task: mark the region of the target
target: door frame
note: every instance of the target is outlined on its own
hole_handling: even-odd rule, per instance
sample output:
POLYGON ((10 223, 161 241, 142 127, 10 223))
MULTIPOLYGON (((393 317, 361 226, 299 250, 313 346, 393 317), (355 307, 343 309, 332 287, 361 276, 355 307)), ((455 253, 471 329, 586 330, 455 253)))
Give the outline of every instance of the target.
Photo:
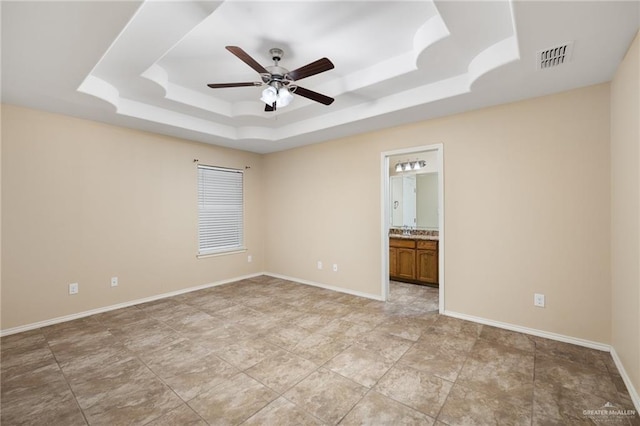
POLYGON ((382 249, 381 258, 381 271, 382 275, 381 284, 381 294, 384 301, 388 300, 389 290, 389 242, 390 216, 390 186, 389 157, 397 155, 413 154, 426 151, 437 151, 438 194, 439 250, 438 262, 439 274, 439 313, 443 314, 445 305, 445 270, 444 266, 445 250, 444 203, 444 176, 443 143, 434 144, 414 147, 382 152, 381 155, 381 233, 381 245, 382 249))

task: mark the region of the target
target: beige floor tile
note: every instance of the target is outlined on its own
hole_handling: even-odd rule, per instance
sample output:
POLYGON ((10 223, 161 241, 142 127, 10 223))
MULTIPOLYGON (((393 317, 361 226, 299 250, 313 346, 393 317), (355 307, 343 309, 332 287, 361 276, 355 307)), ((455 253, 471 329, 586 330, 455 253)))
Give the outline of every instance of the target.
POLYGON ((363 349, 356 346, 351 346, 336 356, 324 365, 324 367, 369 388, 373 386, 393 365, 393 361, 368 350, 363 349))
POLYGON ((99 331, 101 332, 79 335, 66 339, 57 338, 54 342, 49 341, 49 346, 55 357, 59 363, 65 363, 71 360, 86 356, 93 356, 103 348, 115 348, 119 347, 124 350, 120 342, 108 331, 99 331))
POLYGON ((535 350, 535 342, 531 336, 525 334, 512 331, 489 326, 484 326, 479 336, 482 339, 518 349, 523 351, 532 352, 535 350))
POLYGON ((213 351, 221 349, 230 344, 240 341, 249 340, 255 338, 255 335, 239 327, 232 323, 222 319, 213 318, 213 319, 191 324, 191 328, 183 329, 180 334, 201 346, 213 351))
POLYGON ((531 407, 533 391, 534 365, 534 354, 498 344, 478 339, 458 376, 456 383, 485 394, 496 395, 515 406, 531 407))
POLYGON ((340 423, 340 425, 348 426, 363 425, 403 425, 428 426, 434 424, 434 419, 382 395, 372 390, 354 407, 340 423))
POLYGON ((385 333, 413 341, 417 341, 420 337, 437 318, 435 315, 434 316, 420 317, 396 317, 383 322, 376 328, 376 331, 385 333))
POLYGON ((91 356, 85 356, 60 365, 68 384, 73 385, 102 378, 109 374, 122 371, 132 370, 143 367, 136 357, 131 353, 119 347, 117 348, 107 348, 91 356))
POLYGON ((280 397, 268 405, 244 422, 243 426, 255 425, 256 426, 305 426, 322 425, 323 422, 300 409, 294 404, 284 398, 280 397))
POLYGON ((556 387, 561 387, 597 396, 612 402, 619 398, 617 389, 609 374, 595 367, 591 367, 553 357, 541 356, 536 357, 535 378, 536 384, 543 385, 548 385, 556 387))
POLYGON ((147 426, 207 426, 206 422, 186 404, 183 404, 176 408, 159 417, 147 424, 147 426))
POLYGON ((5 425, 52 425, 79 426, 87 424, 82 413, 71 392, 68 388, 61 387, 56 389, 51 389, 44 392, 30 392, 24 395, 19 400, 10 401, 2 400, 2 408, 0 411, 0 424, 5 425))
MULTIPOLYGON (((598 368, 604 371, 608 371, 608 365, 614 364, 609 353, 608 353, 563 342, 555 341, 535 336, 531 336, 536 345, 536 352, 538 355, 551 356, 568 361, 576 362, 585 366, 598 368), (607 363, 610 359, 611 364, 607 363)), ((614 367, 616 372, 618 370, 614 367)))
POLYGON ((297 325, 303 328, 312 332, 316 332, 324 327, 335 319, 327 315, 310 313, 308 313, 297 321, 297 325))
POLYGON ((228 363, 220 359, 213 354, 209 354, 193 363, 188 369, 183 369, 178 373, 164 378, 163 380, 184 401, 188 401, 199 394, 216 386, 223 382, 227 379, 237 374, 239 370, 228 363))
POLYGON ((234 342, 214 351, 217 356, 241 370, 247 369, 253 366, 267 358, 279 352, 281 349, 273 345, 262 339, 249 338, 234 342))
POLYGON ((583 415, 583 410, 600 408, 607 402, 601 398, 587 394, 581 394, 566 388, 550 386, 548 385, 536 384, 534 391, 533 420, 533 425, 557 425, 559 426, 567 424, 591 424, 589 418, 583 415))
POLYGON ((366 309, 360 309, 358 310, 353 310, 342 317, 343 320, 358 323, 372 327, 376 327, 389 318, 381 313, 366 309))
POLYGON ((356 346, 380 355, 392 361, 396 361, 413 345, 412 341, 399 337, 379 332, 375 330, 374 331, 361 335, 354 343, 356 346))
POLYGON ((137 397, 145 392, 145 388, 163 390, 167 387, 139 360, 133 358, 121 363, 111 364, 98 370, 85 380, 79 380, 75 383, 71 383, 71 387, 81 408, 85 410, 99 403, 105 406, 113 402, 125 402, 132 397, 137 397))
POLYGON ((207 349, 188 340, 182 340, 177 343, 160 348, 152 352, 141 354, 139 356, 142 361, 157 375, 162 378, 174 376, 183 373, 187 373, 193 371, 201 365, 204 357, 211 353, 211 350, 207 349))
POLYGON ((350 346, 350 342, 340 339, 333 339, 319 333, 313 333, 301 341, 293 348, 293 352, 302 357, 320 365, 323 364, 345 349, 350 346))
POLYGON ((57 364, 46 364, 29 371, 16 375, 7 374, 2 376, 2 385, 0 388, 0 398, 3 404, 18 404, 23 398, 38 397, 46 397, 47 394, 65 393, 69 391, 69 387, 60 369, 57 364))
POLYGON ((7 351, 16 350, 26 350, 32 348, 41 348, 47 346, 46 338, 40 329, 36 329, 2 337, 0 339, 0 353, 3 354, 7 351))
POLYGON ((415 369, 441 378, 452 382, 456 380, 461 369, 469 353, 457 349, 451 345, 441 344, 445 337, 440 336, 438 340, 428 343, 418 343, 412 346, 399 360, 399 364, 408 366, 415 369))
POLYGON ((304 339, 310 336, 313 332, 294 324, 286 323, 281 325, 278 329, 273 330, 263 335, 262 338, 266 341, 286 350, 291 351, 304 339))
MULTIPOLYGON (((0 338, 0 423, 5 424, 156 424, 241 424, 336 424, 432 424, 439 411, 435 425, 516 424, 521 421, 545 425, 604 420, 584 418, 584 409, 633 408, 631 398, 611 356, 607 353, 438 315, 438 289, 392 282, 389 302, 370 300, 265 275, 0 338)), ((620 423, 640 426, 637 415, 620 423)))
POLYGON ((0 358, 0 369, 3 381, 8 378, 12 378, 39 368, 52 364, 57 366, 56 360, 53 354, 45 342, 44 344, 34 344, 22 347, 3 348, 0 358))
POLYGON ((94 335, 107 331, 106 326, 98 321, 94 316, 91 316, 82 318, 60 323, 45 327, 40 329, 47 341, 51 345, 66 342, 72 342, 94 337, 94 335))
POLYGON ((530 407, 523 407, 511 405, 498 396, 490 395, 475 391, 456 384, 452 388, 444 405, 439 415, 438 420, 450 425, 480 426, 491 425, 507 425, 511 426, 522 425, 531 425, 531 411, 530 407))
POLYGON ((341 420, 363 396, 367 392, 366 388, 328 370, 321 368, 310 375, 287 392, 283 396, 305 411, 326 422, 334 424, 341 420))
POLYGON ((150 316, 162 315, 162 313, 172 310, 179 306, 181 303, 177 299, 171 298, 165 298, 140 304, 135 306, 150 316))
POLYGON ((351 341, 357 338, 363 334, 372 331, 374 327, 364 324, 356 323, 339 319, 334 319, 321 328, 317 330, 317 332, 326 336, 336 339, 341 339, 351 341))
POLYGON ((440 410, 446 399, 453 384, 440 378, 411 368, 406 366, 398 365, 390 369, 374 388, 374 390, 384 395, 432 417, 436 418, 440 410))
POLYGON ((189 406, 209 424, 222 425, 237 425, 252 416, 276 398, 277 394, 244 373, 239 373, 213 388, 202 393, 188 402, 189 406))
POLYGON ((143 424, 162 415, 166 412, 180 405, 182 401, 145 366, 135 359, 119 365, 110 365, 93 379, 72 385, 72 389, 78 402, 90 424, 102 424, 109 425, 126 423, 143 424))
POLYGON ((118 339, 120 343, 130 350, 137 353, 147 353, 172 344, 184 338, 167 325, 157 320, 147 316, 145 319, 140 319, 132 325, 123 324, 109 329, 110 333, 118 339))
POLYGON ((440 315, 436 321, 429 327, 429 332, 437 334, 445 334, 459 337, 464 336, 468 336, 476 339, 482 331, 483 325, 447 316, 440 315))
POLYGON ((247 370, 246 373, 270 388, 279 393, 283 393, 319 367, 317 364, 283 350, 280 350, 247 370))

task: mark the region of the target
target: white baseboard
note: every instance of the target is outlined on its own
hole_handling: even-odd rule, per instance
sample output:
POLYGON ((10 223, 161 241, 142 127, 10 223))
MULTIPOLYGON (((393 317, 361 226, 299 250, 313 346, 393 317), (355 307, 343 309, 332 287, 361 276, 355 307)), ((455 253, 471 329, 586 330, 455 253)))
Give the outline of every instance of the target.
POLYGON ((469 315, 451 311, 445 310, 443 314, 449 316, 478 323, 527 334, 563 342, 577 345, 607 352, 610 352, 610 345, 579 338, 559 334, 502 322, 469 315))
POLYGON ((0 330, 0 336, 5 336, 44 327, 85 317, 114 310, 169 297, 217 286, 245 279, 253 278, 259 276, 267 274, 261 272, 260 273, 252 274, 223 280, 170 292, 108 306, 50 319, 21 326, 0 330))
POLYGON ((283 275, 269 272, 265 272, 264 275, 291 281, 298 283, 312 286, 352 295, 361 297, 381 301, 385 301, 381 296, 357 291, 328 285, 325 284, 307 280, 283 275))
POLYGON ((625 369, 615 349, 612 345, 610 351, 615 364, 626 386, 633 403, 635 407, 636 412, 640 414, 640 397, 625 369))

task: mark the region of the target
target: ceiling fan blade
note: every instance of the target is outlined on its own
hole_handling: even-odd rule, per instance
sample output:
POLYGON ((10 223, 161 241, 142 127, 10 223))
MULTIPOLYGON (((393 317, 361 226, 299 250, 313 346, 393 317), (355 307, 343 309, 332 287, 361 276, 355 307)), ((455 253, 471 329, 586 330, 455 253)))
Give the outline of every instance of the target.
POLYGON ((227 83, 211 84, 207 84, 208 87, 213 88, 228 88, 233 87, 260 86, 261 84, 262 83, 252 82, 244 82, 240 83, 227 83))
POLYGON ((264 110, 265 112, 269 112, 276 111, 276 104, 274 101, 273 105, 271 105, 265 104, 265 108, 264 110))
POLYGON ((334 98, 329 97, 325 95, 309 90, 299 86, 298 85, 296 89, 293 93, 323 104, 328 106, 334 102, 334 98))
POLYGON ((269 72, 249 55, 243 50, 239 47, 235 46, 226 46, 226 49, 248 65, 256 71, 261 74, 268 74, 269 72))
POLYGON ((288 73, 288 77, 294 80, 298 80, 312 76, 329 70, 334 68, 334 64, 326 57, 315 61, 311 63, 301 67, 288 73))

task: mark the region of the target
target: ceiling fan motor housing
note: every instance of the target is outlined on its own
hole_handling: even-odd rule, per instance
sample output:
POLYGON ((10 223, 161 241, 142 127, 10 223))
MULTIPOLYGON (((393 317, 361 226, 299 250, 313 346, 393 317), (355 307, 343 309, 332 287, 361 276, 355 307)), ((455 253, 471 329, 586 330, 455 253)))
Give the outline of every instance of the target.
POLYGON ((269 52, 272 58, 272 60, 276 62, 276 66, 277 64, 277 62, 281 60, 284 54, 283 50, 278 48, 273 48, 269 50, 269 52))

